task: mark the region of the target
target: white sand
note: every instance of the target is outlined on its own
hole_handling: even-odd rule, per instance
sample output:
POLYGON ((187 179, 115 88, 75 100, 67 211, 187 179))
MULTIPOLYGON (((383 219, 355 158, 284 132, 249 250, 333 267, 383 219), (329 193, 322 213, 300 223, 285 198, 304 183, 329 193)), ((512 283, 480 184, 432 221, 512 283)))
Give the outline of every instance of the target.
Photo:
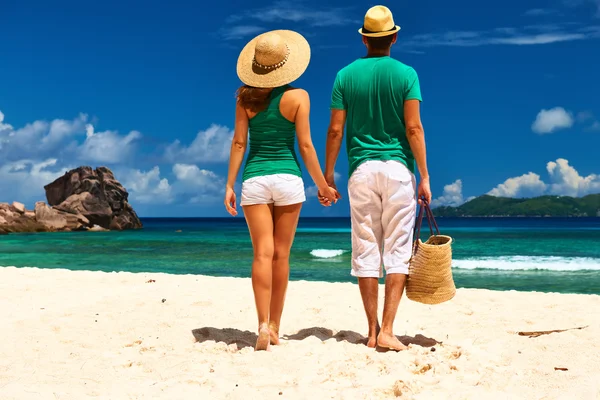
POLYGON ((455 300, 443 305, 425 306, 402 299, 395 332, 416 343, 402 353, 379 353, 356 343, 365 332, 365 319, 356 284, 291 282, 281 333, 289 337, 270 352, 253 352, 255 313, 250 281, 246 279, 123 273, 77 272, 54 270, 0 268, 0 399, 263 399, 377 399, 398 396, 407 399, 600 399, 600 296, 458 290, 455 300), (520 336, 515 332, 571 328, 589 325, 585 328, 531 338, 520 336), (568 371, 555 371, 555 367, 568 368, 568 371))

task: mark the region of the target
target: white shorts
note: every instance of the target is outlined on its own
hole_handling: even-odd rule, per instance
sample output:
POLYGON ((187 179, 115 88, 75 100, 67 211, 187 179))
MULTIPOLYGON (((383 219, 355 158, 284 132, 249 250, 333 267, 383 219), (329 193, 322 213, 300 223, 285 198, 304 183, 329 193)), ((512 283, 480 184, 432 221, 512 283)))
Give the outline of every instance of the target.
POLYGON ((274 174, 270 175, 260 176, 248 179, 242 183, 242 192, 240 206, 263 204, 274 204, 274 206, 285 206, 305 202, 306 198, 304 188, 304 184, 302 178, 291 174, 274 174))
POLYGON ((416 180, 414 174, 403 164, 397 161, 365 161, 355 170, 349 180, 348 187, 351 214, 352 232, 352 276, 383 278, 382 263, 387 274, 408 274, 409 263, 412 253, 413 232, 416 212, 416 180))

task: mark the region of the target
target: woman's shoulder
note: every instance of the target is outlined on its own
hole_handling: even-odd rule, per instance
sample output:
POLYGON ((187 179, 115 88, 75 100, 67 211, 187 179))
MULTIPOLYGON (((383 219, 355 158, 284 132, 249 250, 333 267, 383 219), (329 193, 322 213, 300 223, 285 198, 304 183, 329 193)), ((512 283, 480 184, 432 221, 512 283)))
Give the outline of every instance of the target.
POLYGON ((309 100, 309 96, 308 92, 304 89, 295 87, 289 87, 284 94, 287 98, 296 100, 297 101, 307 101, 309 100))

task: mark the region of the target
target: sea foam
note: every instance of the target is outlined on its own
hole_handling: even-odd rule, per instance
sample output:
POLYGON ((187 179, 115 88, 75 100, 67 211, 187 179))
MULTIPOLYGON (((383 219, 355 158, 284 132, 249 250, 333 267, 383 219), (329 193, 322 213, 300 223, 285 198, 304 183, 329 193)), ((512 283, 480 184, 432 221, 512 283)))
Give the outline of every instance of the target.
POLYGON ((471 259, 453 259, 453 267, 459 269, 465 269, 472 270, 477 269, 517 271, 520 270, 538 270, 561 271, 584 271, 595 270, 600 271, 600 258, 574 257, 554 257, 532 256, 501 256, 503 257, 471 259))
POLYGON ((311 255, 318 258, 330 258, 337 257, 345 253, 345 251, 340 249, 329 250, 327 249, 315 249, 310 252, 311 255))

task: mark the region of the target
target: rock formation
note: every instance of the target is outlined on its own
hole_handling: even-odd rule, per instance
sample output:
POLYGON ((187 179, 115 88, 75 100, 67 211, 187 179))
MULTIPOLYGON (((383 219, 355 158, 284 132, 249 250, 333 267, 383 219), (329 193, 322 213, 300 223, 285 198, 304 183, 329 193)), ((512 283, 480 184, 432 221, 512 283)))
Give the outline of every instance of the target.
POLYGON ((128 192, 115 178, 111 170, 105 167, 100 167, 95 170, 89 167, 80 167, 70 171, 45 187, 48 204, 58 210, 73 214, 80 214, 86 217, 92 225, 98 225, 106 229, 120 230, 141 228, 142 225, 137 215, 128 202, 128 192))
POLYGON ((0 203, 0 233, 21 232, 92 230, 97 231, 109 229, 114 230, 137 229, 143 227, 140 220, 128 201, 128 192, 115 178, 111 170, 105 167, 100 167, 94 170, 90 167, 84 166, 70 171, 45 187, 48 204, 41 202, 37 202, 33 211, 26 210, 23 204, 15 202, 11 205, 4 203, 0 203))

